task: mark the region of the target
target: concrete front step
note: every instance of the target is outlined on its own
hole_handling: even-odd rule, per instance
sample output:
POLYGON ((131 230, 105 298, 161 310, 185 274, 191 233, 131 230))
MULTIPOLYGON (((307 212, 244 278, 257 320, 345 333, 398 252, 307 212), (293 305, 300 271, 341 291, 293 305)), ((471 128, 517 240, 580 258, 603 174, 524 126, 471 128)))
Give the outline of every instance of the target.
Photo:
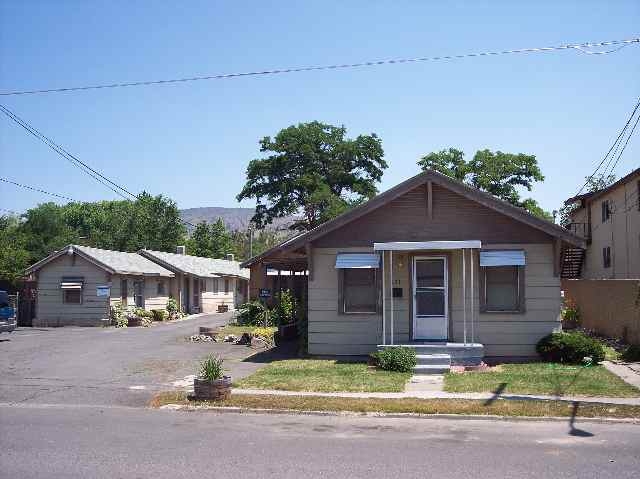
POLYGON ((462 343, 440 342, 410 342, 410 343, 387 345, 378 345, 378 349, 403 346, 413 348, 418 356, 437 355, 450 355, 450 365, 475 365, 480 364, 484 355, 484 348, 482 344, 476 343, 462 343))
POLYGON ((419 354, 416 356, 418 365, 445 365, 449 366, 451 363, 451 356, 448 354, 419 354))
POLYGON ((423 364, 419 364, 414 367, 414 375, 440 375, 450 371, 450 364, 429 364, 425 365, 423 364))

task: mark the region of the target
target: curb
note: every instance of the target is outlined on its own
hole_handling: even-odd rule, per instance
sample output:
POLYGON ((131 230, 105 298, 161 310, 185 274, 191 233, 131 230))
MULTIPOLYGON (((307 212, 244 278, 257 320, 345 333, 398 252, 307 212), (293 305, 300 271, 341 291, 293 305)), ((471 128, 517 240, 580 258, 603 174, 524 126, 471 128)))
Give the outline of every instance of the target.
MULTIPOLYGON (((387 418, 439 419, 460 420, 477 420, 527 422, 567 422, 571 420, 570 416, 565 417, 549 416, 512 416, 490 415, 442 414, 402 413, 368 412, 346 411, 329 411, 282 409, 251 408, 216 406, 197 406, 173 404, 168 404, 155 409, 190 412, 207 411, 224 413, 272 415, 292 415, 326 417, 354 417, 387 418)), ((594 423, 629 424, 640 424, 640 418, 577 417, 581 423, 590 422, 594 423)))

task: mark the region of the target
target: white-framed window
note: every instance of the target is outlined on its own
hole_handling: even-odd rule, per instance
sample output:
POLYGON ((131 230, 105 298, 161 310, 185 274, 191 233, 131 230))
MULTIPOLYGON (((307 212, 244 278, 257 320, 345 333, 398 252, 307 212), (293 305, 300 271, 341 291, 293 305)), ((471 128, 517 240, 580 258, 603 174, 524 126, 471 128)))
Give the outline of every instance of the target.
POLYGON ((213 284, 212 291, 214 294, 218 294, 219 292, 219 279, 217 278, 213 278, 213 284))
POLYGON ((377 313, 378 303, 377 269, 371 268, 344 268, 340 270, 340 282, 341 312, 346 314, 369 313, 377 313))
POLYGON ((521 250, 482 250, 480 254, 480 311, 486 313, 525 313, 525 288, 524 277, 526 261, 525 251, 521 250))
POLYGON ((145 308, 144 285, 144 280, 135 280, 133 283, 133 294, 135 307, 140 308, 145 308))

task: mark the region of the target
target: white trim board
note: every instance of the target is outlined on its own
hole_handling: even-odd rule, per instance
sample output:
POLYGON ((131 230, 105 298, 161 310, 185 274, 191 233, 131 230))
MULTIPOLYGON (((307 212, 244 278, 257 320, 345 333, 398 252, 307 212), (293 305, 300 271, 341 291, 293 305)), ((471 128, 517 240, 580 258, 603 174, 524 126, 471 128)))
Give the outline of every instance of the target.
POLYGON ((481 241, 477 240, 467 240, 465 241, 437 241, 415 242, 396 242, 374 243, 374 251, 402 251, 425 250, 444 250, 467 249, 481 249, 481 241))

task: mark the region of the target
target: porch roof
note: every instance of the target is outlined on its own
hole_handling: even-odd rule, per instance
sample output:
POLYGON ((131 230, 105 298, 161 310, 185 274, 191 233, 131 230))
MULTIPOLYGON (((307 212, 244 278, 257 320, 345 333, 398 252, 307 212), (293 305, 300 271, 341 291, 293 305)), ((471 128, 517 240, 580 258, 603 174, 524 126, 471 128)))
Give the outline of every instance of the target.
POLYGON ((374 243, 374 251, 403 251, 426 250, 443 250, 466 249, 472 248, 475 249, 481 249, 481 241, 477 240, 467 240, 465 241, 436 241, 414 242, 396 242, 374 243))

